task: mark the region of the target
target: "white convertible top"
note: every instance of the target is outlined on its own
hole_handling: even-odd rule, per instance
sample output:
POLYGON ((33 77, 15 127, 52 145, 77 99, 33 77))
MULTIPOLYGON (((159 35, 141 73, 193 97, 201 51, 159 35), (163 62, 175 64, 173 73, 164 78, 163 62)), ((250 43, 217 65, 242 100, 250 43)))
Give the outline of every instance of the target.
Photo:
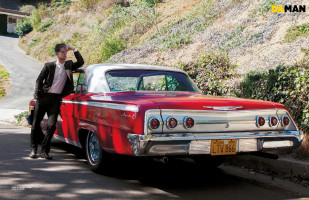
POLYGON ((173 67, 157 66, 152 65, 134 64, 95 64, 87 67, 87 73, 91 73, 91 71, 98 70, 104 73, 107 71, 114 70, 150 70, 167 71, 184 72, 183 70, 174 68, 173 67))
POLYGON ((111 92, 109 87, 105 76, 106 72, 114 70, 150 70, 163 71, 167 71, 178 72, 186 74, 183 70, 174 68, 172 67, 156 66, 152 65, 132 64, 96 64, 88 66, 84 70, 86 71, 87 77, 87 87, 88 92, 101 93, 111 92))

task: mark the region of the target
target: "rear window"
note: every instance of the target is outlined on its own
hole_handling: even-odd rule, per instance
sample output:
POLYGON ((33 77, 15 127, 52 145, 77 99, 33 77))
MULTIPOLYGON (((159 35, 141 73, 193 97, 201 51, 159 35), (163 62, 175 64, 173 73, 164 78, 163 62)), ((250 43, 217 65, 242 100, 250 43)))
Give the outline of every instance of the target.
POLYGON ((115 70, 106 72, 106 79, 111 92, 118 91, 133 91, 137 90, 148 91, 181 91, 196 92, 198 91, 195 86, 186 74, 178 72, 166 71, 141 70, 140 70, 115 70))

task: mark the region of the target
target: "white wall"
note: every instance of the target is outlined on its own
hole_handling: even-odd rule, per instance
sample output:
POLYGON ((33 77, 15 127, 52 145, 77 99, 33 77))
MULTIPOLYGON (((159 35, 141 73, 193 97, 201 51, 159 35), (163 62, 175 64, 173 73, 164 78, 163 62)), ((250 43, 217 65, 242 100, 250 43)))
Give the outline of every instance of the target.
POLYGON ((9 33, 13 33, 17 24, 17 20, 18 19, 20 18, 13 16, 8 16, 7 21, 8 19, 7 24, 7 32, 9 33), (14 23, 12 23, 12 20, 15 20, 16 22, 14 23))

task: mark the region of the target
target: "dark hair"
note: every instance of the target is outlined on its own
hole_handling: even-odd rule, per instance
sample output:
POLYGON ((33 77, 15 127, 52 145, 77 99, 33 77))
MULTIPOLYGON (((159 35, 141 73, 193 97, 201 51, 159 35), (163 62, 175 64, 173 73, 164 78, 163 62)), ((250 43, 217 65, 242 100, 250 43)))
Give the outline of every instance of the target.
POLYGON ((60 44, 56 44, 55 48, 55 52, 58 52, 62 49, 60 48, 66 47, 66 44, 62 43, 60 44))

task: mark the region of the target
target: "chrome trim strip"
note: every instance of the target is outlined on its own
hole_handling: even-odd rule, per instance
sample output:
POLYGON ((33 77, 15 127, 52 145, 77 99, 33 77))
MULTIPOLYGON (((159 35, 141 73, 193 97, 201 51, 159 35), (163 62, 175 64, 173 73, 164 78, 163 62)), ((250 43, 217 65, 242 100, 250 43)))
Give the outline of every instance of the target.
POLYGON ((188 155, 190 152, 190 145, 189 143, 185 144, 181 143, 176 143, 172 145, 160 144, 158 144, 150 146, 145 153, 148 156, 168 155, 188 155))
POLYGON ((191 155, 198 154, 210 154, 211 152, 211 140, 205 140, 197 141, 193 140, 195 141, 191 141, 190 145, 189 154, 193 154, 191 155))
MULTIPOLYGON (((245 112, 262 111, 269 111, 274 110, 272 111, 276 111, 279 109, 273 108, 271 109, 261 109, 245 110, 230 110, 226 111, 222 110, 194 110, 178 109, 161 109, 162 111, 179 112, 183 112, 188 113, 192 112, 193 113, 200 112, 204 113, 208 112, 206 113, 212 112, 217 113, 222 112, 224 113, 229 112, 227 113, 234 112, 245 112)), ((282 110, 284 109, 280 109, 278 110, 282 110)))
POLYGON ((82 148, 81 144, 70 140, 61 136, 57 135, 54 135, 53 137, 58 140, 60 140, 69 144, 76 146, 80 148, 82 148))
POLYGON ((201 136, 197 136, 197 134, 192 134, 192 136, 190 137, 174 136, 174 133, 173 136, 164 136, 152 137, 148 140, 153 141, 165 141, 184 140, 193 140, 191 139, 198 140, 202 140, 221 139, 250 139, 269 138, 276 138, 281 137, 279 138, 290 137, 299 137, 296 135, 282 134, 271 134, 267 135, 262 134, 256 135, 226 135, 228 134, 223 135, 201 136))
MULTIPOLYGON (((138 135, 139 139, 153 141, 165 141, 186 140, 198 140, 219 139, 243 139, 247 138, 254 139, 263 138, 294 137, 298 138, 299 140, 301 139, 301 135, 299 131, 262 131, 260 132, 254 131, 250 132, 240 132, 218 133, 182 133, 164 134, 142 135, 138 135)), ((136 134, 133 134, 129 133, 128 136, 129 137, 136 134)))
POLYGON ((293 142, 289 140, 284 140, 286 141, 264 141, 263 146, 263 148, 271 148, 286 147, 291 147, 293 146, 293 142))
POLYGON ((239 139, 238 142, 238 147, 237 152, 252 152, 260 150, 260 148, 258 144, 258 139, 239 139))
POLYGON ((247 124, 251 124, 253 123, 254 125, 255 121, 256 120, 237 121, 233 120, 235 121, 223 120, 219 121, 213 120, 205 121, 199 120, 198 122, 197 120, 195 124, 227 124, 225 123, 234 124, 243 124, 243 123, 247 124))
POLYGON ((243 106, 204 106, 202 107, 215 110, 228 111, 234 111, 240 108, 243 108, 243 106))
POLYGON ((66 103, 76 104, 80 105, 93 106, 105 108, 115 109, 120 110, 126 111, 137 112, 139 111, 139 107, 134 105, 114 104, 116 103, 104 103, 92 102, 76 101, 64 100, 61 102, 66 103))

